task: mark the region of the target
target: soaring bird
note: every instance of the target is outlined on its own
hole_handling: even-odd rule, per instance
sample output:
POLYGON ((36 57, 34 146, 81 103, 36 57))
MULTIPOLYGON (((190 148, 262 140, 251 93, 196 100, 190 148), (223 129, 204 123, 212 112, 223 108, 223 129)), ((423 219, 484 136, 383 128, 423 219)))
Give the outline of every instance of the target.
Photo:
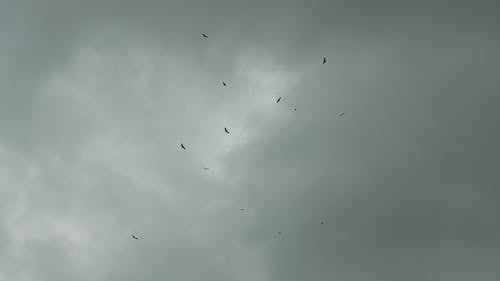
POLYGON ((326 64, 326 57, 324 57, 323 60, 323 64, 326 64))
POLYGON ((138 240, 139 238, 132 234, 133 235, 131 235, 133 239, 138 240))
POLYGON ((338 114, 338 116, 342 116, 346 113, 342 112, 338 114))
POLYGON ((208 38, 208 36, 204 33, 202 33, 202 35, 204 38, 208 38))
POLYGON ((227 85, 224 81, 222 82, 223 86, 227 87, 227 85))
POLYGON ((224 129, 227 134, 229 134, 229 130, 225 127, 224 129))
POLYGON ((276 103, 279 103, 281 99, 281 97, 279 97, 276 101, 276 103))
POLYGON ((186 148, 181 142, 181 145, 182 149, 186 150, 186 148))

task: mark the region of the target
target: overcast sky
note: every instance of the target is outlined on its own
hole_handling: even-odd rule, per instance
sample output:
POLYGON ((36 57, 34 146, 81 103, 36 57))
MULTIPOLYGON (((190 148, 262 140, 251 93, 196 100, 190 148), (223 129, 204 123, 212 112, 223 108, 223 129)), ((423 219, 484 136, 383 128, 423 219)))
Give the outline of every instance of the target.
POLYGON ((416 281, 499 280, 500 274, 500 60, 499 5, 491 1, 345 1, 335 0, 313 1, 103 0, 75 1, 49 0, 0 1, 0 281, 130 281, 134 280, 219 281, 329 281, 333 280, 416 281))

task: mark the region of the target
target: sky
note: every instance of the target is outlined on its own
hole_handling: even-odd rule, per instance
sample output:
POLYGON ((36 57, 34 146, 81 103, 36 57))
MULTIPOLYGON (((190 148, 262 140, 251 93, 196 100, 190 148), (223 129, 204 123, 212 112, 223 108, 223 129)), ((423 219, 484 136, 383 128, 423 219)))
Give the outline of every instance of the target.
POLYGON ((500 188, 500 109, 500 62, 499 5, 493 1, 303 1, 83 0, 3 0, 0 9, 0 281, 130 281, 134 280, 221 281, 439 280, 443 281, 498 280, 500 273, 500 188))

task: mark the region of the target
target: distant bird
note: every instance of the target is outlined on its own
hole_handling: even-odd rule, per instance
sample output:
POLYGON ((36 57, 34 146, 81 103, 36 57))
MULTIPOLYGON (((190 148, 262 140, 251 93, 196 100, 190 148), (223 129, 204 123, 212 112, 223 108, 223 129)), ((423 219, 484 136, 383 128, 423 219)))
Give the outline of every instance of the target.
POLYGON ((323 60, 323 64, 326 64, 326 57, 324 57, 323 60))
POLYGON ((279 97, 276 101, 276 103, 279 103, 281 99, 281 97, 279 97))
POLYGON ((322 221, 319 223, 323 225, 325 223, 322 221))
POLYGON ((131 235, 133 239, 138 240, 139 238, 132 234, 133 235, 131 235))
POLYGON ((297 111, 297 108, 294 108, 294 111, 297 111))
POLYGON ((224 129, 227 134, 229 134, 229 130, 225 127, 224 129))
POLYGON ((278 235, 281 235, 281 232, 277 232, 278 235))
POLYGON ((181 142, 181 145, 182 149, 186 150, 186 148, 181 142))
POLYGON ((202 33, 202 35, 204 38, 208 38, 208 36, 204 33, 202 33))
POLYGON ((227 87, 227 84, 223 81, 222 83, 224 87, 227 87))
POLYGON ((240 208, 240 211, 244 211, 245 209, 244 208, 240 208))
POLYGON ((209 168, 207 167, 202 168, 205 170, 209 170, 209 168))
POLYGON ((338 116, 342 116, 346 113, 342 112, 338 114, 338 116))

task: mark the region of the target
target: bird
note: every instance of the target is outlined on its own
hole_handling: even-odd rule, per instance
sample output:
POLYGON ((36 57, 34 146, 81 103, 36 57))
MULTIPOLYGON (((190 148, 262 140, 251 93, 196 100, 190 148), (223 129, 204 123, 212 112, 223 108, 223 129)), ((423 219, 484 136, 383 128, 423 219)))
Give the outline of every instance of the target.
POLYGON ((246 210, 244 208, 240 208, 240 211, 246 210))
POLYGON ((281 97, 279 97, 276 101, 276 103, 279 103, 281 99, 281 97))
POLYGON ((342 116, 346 113, 342 112, 338 114, 338 116, 342 116))
POLYGON ((186 148, 181 142, 181 145, 182 149, 186 150, 186 148))
POLYGON ((294 108, 294 111, 297 111, 297 108, 294 108))
POLYGON ((139 238, 132 234, 133 235, 131 235, 133 239, 138 240, 139 238))
POLYGON ((205 170, 209 170, 209 168, 207 167, 202 168, 205 170))
POLYGON ((223 81, 222 83, 224 87, 227 87, 227 84, 223 81))
POLYGON ((322 221, 319 223, 323 225, 324 223, 324 221, 322 221))
POLYGON ((323 60, 323 64, 326 64, 326 57, 324 57, 323 60))
POLYGON ((204 38, 208 38, 208 36, 204 33, 202 33, 202 35, 204 38))
POLYGON ((281 232, 277 232, 278 235, 281 235, 281 232))
POLYGON ((224 129, 227 134, 229 134, 229 130, 225 127, 224 129))

